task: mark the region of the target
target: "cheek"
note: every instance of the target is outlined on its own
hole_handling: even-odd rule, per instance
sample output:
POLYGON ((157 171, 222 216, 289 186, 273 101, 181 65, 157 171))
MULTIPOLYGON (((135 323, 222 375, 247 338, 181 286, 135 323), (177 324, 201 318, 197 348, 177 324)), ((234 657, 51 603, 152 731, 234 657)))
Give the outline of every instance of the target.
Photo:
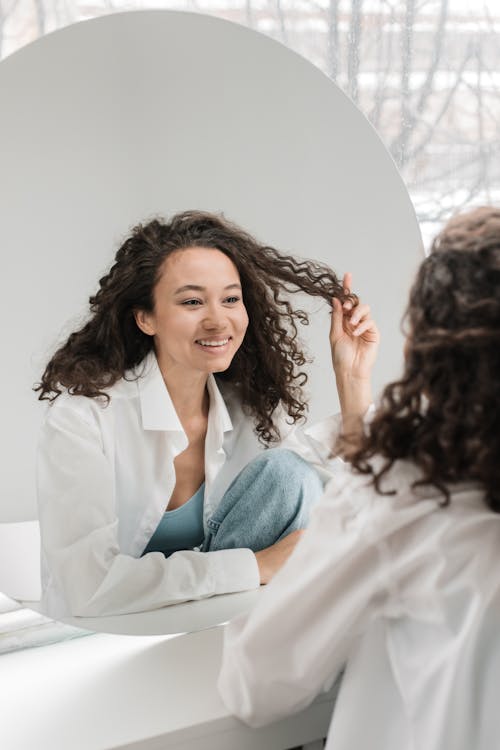
POLYGON ((243 308, 240 320, 240 326, 241 334, 244 335, 247 329, 249 324, 249 320, 246 308, 243 308))
POLYGON ((189 315, 186 311, 174 309, 175 310, 169 311, 163 315, 162 324, 162 329, 172 335, 182 334, 184 332, 190 330, 195 322, 192 315, 189 315))

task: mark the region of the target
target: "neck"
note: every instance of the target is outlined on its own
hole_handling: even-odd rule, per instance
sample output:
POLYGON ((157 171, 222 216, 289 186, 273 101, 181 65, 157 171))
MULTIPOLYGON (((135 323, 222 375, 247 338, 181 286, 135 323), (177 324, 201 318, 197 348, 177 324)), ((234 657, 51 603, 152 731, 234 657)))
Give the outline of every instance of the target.
POLYGON ((205 373, 193 373, 189 374, 184 371, 180 373, 176 372, 174 368, 169 369, 165 368, 159 363, 161 372, 166 386, 175 409, 181 421, 204 417, 208 416, 209 406, 209 398, 207 388, 208 375, 205 373))

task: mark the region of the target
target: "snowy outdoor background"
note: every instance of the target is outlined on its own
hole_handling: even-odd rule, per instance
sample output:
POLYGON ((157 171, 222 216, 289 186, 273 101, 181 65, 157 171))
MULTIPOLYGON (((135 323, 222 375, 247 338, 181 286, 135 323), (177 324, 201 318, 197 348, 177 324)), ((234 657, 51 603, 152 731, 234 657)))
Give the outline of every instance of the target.
POLYGON ((412 198, 426 244, 448 215, 463 207, 500 201, 500 0, 478 0, 474 3, 457 0, 258 0, 0 0, 0 59, 48 32, 96 16, 134 9, 161 8, 207 13, 243 24, 282 42, 318 66, 348 94, 377 130, 399 168, 412 198))

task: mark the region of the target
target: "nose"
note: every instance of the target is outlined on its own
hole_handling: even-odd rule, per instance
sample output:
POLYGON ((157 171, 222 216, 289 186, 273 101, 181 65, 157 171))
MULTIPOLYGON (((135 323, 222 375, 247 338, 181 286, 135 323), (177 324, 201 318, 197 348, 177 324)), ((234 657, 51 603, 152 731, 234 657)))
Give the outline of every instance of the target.
POLYGON ((206 330, 214 330, 221 331, 226 328, 227 322, 224 309, 215 304, 208 304, 205 308, 205 314, 202 323, 206 330))

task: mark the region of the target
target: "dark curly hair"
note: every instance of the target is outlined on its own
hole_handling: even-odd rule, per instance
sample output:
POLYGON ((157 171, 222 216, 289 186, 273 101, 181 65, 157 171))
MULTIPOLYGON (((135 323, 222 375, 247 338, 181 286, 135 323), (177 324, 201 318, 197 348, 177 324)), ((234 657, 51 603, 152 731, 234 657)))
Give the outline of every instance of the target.
POLYGON ((305 415, 306 405, 302 391, 307 375, 297 369, 307 362, 297 340, 297 321, 308 324, 307 312, 292 307, 288 293, 298 291, 323 298, 330 303, 333 296, 356 303, 358 298, 345 290, 334 272, 328 266, 282 254, 273 248, 259 244, 253 237, 234 224, 217 215, 191 210, 176 215, 167 223, 158 219, 136 226, 117 252, 113 266, 99 282, 99 291, 89 299, 91 318, 58 349, 49 362, 35 391, 39 391, 39 399, 55 400, 64 387, 71 394, 109 398, 105 391, 129 370, 139 364, 153 347, 153 339, 138 328, 134 316, 134 310, 154 311, 153 290, 161 275, 163 262, 172 253, 190 247, 217 248, 231 259, 239 272, 244 301, 249 317, 249 325, 242 344, 226 372, 216 374, 219 379, 232 382, 238 387, 242 405, 254 418, 256 432, 265 444, 279 440, 279 432, 272 419, 273 411, 281 403, 294 423, 305 415))
POLYGON ((433 242, 430 256, 422 263, 411 291, 406 317, 408 332, 404 373, 402 379, 385 387, 380 405, 364 436, 356 443, 352 437, 350 459, 357 471, 373 475, 376 488, 382 493, 380 481, 397 459, 409 459, 419 468, 421 477, 414 485, 434 484, 443 494, 443 505, 449 504, 450 494, 448 484, 463 480, 479 480, 485 488, 485 502, 492 511, 500 511, 500 209, 483 207, 453 218, 433 242), (370 459, 377 454, 386 460, 375 470, 370 459))

